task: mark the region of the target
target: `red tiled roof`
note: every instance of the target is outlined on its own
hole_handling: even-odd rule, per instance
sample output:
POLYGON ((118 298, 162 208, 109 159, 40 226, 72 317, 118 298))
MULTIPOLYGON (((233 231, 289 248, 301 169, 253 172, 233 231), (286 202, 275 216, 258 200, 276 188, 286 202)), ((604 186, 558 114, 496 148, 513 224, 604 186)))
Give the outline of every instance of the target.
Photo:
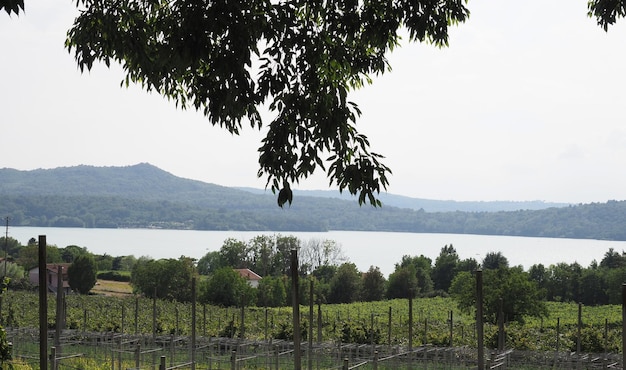
POLYGON ((263 278, 262 277, 251 270, 249 269, 233 269, 237 272, 243 277, 249 280, 260 280, 263 278))

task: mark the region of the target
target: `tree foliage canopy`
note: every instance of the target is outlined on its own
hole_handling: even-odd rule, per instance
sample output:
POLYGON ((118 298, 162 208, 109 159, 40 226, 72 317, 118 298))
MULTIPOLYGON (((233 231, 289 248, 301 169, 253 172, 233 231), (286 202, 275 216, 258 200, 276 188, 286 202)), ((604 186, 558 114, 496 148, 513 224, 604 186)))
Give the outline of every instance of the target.
MULTIPOLYGON (((80 70, 91 69, 96 61, 121 63, 126 73, 125 84, 135 83, 175 101, 177 105, 202 111, 212 123, 238 135, 244 120, 254 128, 265 126, 258 107, 266 104, 273 115, 259 151, 259 177, 267 177, 267 186, 277 193, 279 206, 292 202, 291 185, 312 174, 318 166, 326 172, 332 184, 359 196, 359 203, 381 204, 375 195, 387 186, 390 169, 381 162, 382 156, 371 151, 368 139, 354 128, 360 111, 356 104, 348 100, 348 93, 370 82, 370 76, 384 73, 389 67, 386 54, 399 44, 399 29, 407 29, 410 41, 427 41, 439 46, 448 45, 448 26, 466 20, 469 15, 465 0, 421 1, 400 0, 392 2, 381 0, 362 2, 351 0, 332 2, 317 0, 254 0, 230 2, 133 0, 125 1, 95 0, 77 0, 80 13, 69 31, 66 46, 73 51, 80 70)), ((626 3, 622 0, 588 0, 588 13, 605 30, 626 14, 626 3)), ((17 14, 24 9, 24 0, 0 0, 0 10, 17 14)))
POLYGON ((96 283, 97 279, 96 277, 97 273, 96 263, 94 257, 88 253, 84 253, 75 257, 72 264, 69 267, 67 271, 69 283, 71 289, 81 294, 88 294, 91 289, 93 288, 96 283))
MULTIPOLYGON (((488 269, 483 271, 484 313, 486 321, 495 323, 501 308, 505 321, 523 321, 525 316, 538 317, 545 316, 547 312, 544 302, 541 298, 543 293, 535 281, 531 280, 528 273, 524 272, 520 267, 502 267, 498 269, 488 269)), ((464 271, 457 274, 451 284, 450 293, 461 309, 471 312, 476 306, 476 281, 471 272, 464 271)))
POLYGON ((211 123, 238 135, 245 121, 255 129, 265 126, 259 107, 265 104, 273 115, 259 151, 259 177, 267 176, 267 186, 277 193, 279 206, 292 201, 291 185, 312 174, 318 166, 326 172, 332 184, 359 196, 359 202, 381 205, 375 195, 388 184, 387 175, 391 170, 380 161, 383 156, 370 151, 368 138, 356 131, 355 124, 360 112, 358 106, 348 100, 348 93, 370 82, 370 76, 383 73, 390 68, 385 54, 399 44, 399 30, 405 27, 411 41, 426 41, 439 46, 448 45, 448 25, 464 21, 469 14, 463 0, 427 1, 343 1, 333 2, 313 0, 210 2, 185 0, 167 1, 131 0, 127 1, 79 0, 80 14, 69 31, 66 45, 74 54, 80 70, 91 69, 95 62, 120 62, 126 74, 125 83, 138 83, 148 91, 154 91, 175 101, 177 105, 202 111, 211 123))
POLYGON ((158 260, 148 259, 139 259, 133 268, 131 275, 131 283, 135 291, 141 293, 150 298, 156 297, 161 299, 176 300, 184 302, 191 301, 192 295, 191 285, 192 281, 196 274, 194 268, 194 260, 188 257, 182 256, 178 259, 162 259, 158 260))

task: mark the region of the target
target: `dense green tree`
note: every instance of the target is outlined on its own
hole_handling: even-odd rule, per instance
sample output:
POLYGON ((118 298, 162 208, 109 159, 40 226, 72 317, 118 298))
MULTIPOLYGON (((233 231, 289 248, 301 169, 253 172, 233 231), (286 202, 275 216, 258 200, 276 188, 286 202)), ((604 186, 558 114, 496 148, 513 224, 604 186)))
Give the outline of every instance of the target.
MULTIPOLYGON (((19 265, 23 266, 25 270, 29 270, 37 266, 39 258, 38 253, 39 248, 37 244, 30 244, 20 249, 18 257, 16 261, 19 265)), ((63 262, 59 250, 56 246, 50 245, 46 245, 46 263, 59 263, 63 262)))
POLYGON ((330 289, 328 299, 328 303, 349 303, 357 301, 361 292, 361 274, 354 263, 344 263, 338 267, 336 273, 330 281, 330 289))
POLYGON ((286 296, 287 298, 284 279, 283 277, 275 277, 269 276, 261 279, 261 280, 257 289, 257 306, 266 307, 279 307, 287 305, 286 296))
POLYGON ((4 235, 0 239, 0 248, 2 251, 2 256, 4 259, 4 254, 6 251, 7 256, 15 258, 19 253, 19 251, 23 246, 15 239, 11 237, 6 238, 4 235))
POLYGON ((94 257, 88 253, 84 253, 75 257, 73 262, 69 267, 67 272, 69 285, 72 290, 81 294, 88 294, 96 283, 97 267, 94 257))
POLYGON ((2 273, 0 276, 5 276, 11 279, 11 283, 17 280, 25 279, 26 275, 25 269, 21 266, 15 263, 9 262, 8 261, 5 263, 0 263, 0 270, 2 273), (6 274, 4 273, 6 268, 6 274))
POLYGON ((133 268, 137 260, 134 255, 130 255, 126 256, 122 256, 121 259, 120 263, 119 268, 121 271, 132 271, 133 268))
MULTIPOLYGON (((484 317, 488 322, 496 323, 501 304, 505 321, 523 321, 524 316, 542 317, 548 313, 545 304, 540 298, 542 293, 535 282, 531 280, 528 274, 519 267, 512 268, 488 269, 483 271, 484 317)), ((457 302, 460 308, 469 312, 473 311, 476 305, 476 280, 472 273, 463 271, 459 273, 454 279, 450 288, 451 295, 457 302)))
POLYGON ((360 297, 362 301, 368 302, 373 301, 379 301, 384 299, 386 290, 386 280, 382 273, 378 267, 370 266, 369 270, 362 274, 361 291, 360 297))
POLYGON ((415 297, 419 291, 418 283, 416 275, 416 269, 414 265, 410 264, 405 267, 396 268, 396 270, 391 274, 389 276, 386 295, 388 299, 403 298, 415 297))
POLYGON ((60 249, 60 250, 62 261, 66 263, 72 263, 76 257, 83 254, 88 253, 87 248, 74 245, 70 245, 63 248, 60 249))
POLYGON ((315 269, 311 274, 316 280, 316 286, 315 288, 318 300, 322 303, 327 303, 330 292, 330 283, 337 272, 338 266, 332 265, 324 265, 315 269))
POLYGON ((273 271, 272 275, 276 276, 283 275, 291 276, 291 250, 300 250, 301 242, 296 236, 288 236, 278 235, 276 238, 276 251, 273 262, 273 271))
MULTIPOLYGON (((540 289, 547 294, 548 277, 548 271, 543 264, 535 264, 530 267, 528 271, 530 279, 535 282, 540 289)), ((541 298, 543 299, 547 299, 547 295, 541 298)))
POLYGON ((580 281, 580 288, 579 303, 587 305, 599 305, 608 304, 606 273, 605 269, 592 268, 583 269, 580 281))
POLYGON ((617 268, 626 267, 626 256, 623 252, 619 253, 612 248, 609 249, 605 254, 599 265, 600 267, 609 268, 617 268))
POLYGON ((395 265, 395 269, 397 270, 404 267, 410 266, 414 267, 417 280, 417 285, 418 291, 422 294, 427 294, 433 291, 434 285, 433 281, 431 277, 432 271, 432 260, 424 255, 416 256, 403 255, 401 261, 395 265))
POLYGON ((202 258, 200 258, 197 264, 197 270, 200 275, 210 275, 215 271, 225 266, 222 260, 222 256, 219 251, 210 251, 205 254, 202 258))
POLYGON ((105 253, 106 254, 100 255, 95 255, 94 257, 96 262, 97 268, 100 271, 105 271, 112 270, 114 257, 105 253))
POLYGON ((488 252, 483 259, 482 264, 482 268, 486 270, 490 269, 492 270, 505 269, 509 267, 509 263, 507 258, 500 252, 488 252))
POLYGON ((477 260, 473 258, 468 258, 459 261, 456 269, 458 274, 458 272, 460 272, 464 271, 471 272, 476 271, 480 266, 477 260))
POLYGON ((456 273, 459 260, 458 254, 452 244, 443 246, 439 255, 436 259, 431 274, 434 285, 434 289, 447 292, 456 273))
POLYGON ((568 264, 566 263, 558 263, 548 267, 548 277, 546 285, 547 295, 547 299, 552 301, 569 302, 580 302, 580 282, 582 275, 582 266, 577 263, 568 264))
POLYGON ((204 303, 208 303, 227 307, 232 306, 241 306, 243 300, 245 306, 254 305, 255 301, 256 290, 250 286, 244 278, 230 267, 224 267, 214 272, 210 278, 201 284, 200 288, 199 301, 204 303))
POLYGON ((224 266, 228 266, 232 268, 249 268, 249 255, 248 246, 245 241, 238 240, 234 238, 227 238, 224 242, 219 252, 221 260, 224 266))
POLYGON ((617 269, 610 269, 605 271, 606 291, 607 298, 609 304, 622 304, 622 285, 626 280, 626 268, 621 268, 617 269))
POLYGON ((195 272, 194 259, 182 256, 178 259, 163 259, 157 260, 140 258, 135 265, 131 273, 131 283, 136 291, 143 294, 148 297, 154 297, 156 292, 156 298, 183 301, 188 301, 192 298, 191 284, 192 280, 195 276, 195 272))
POLYGON ((248 244, 250 252, 253 254, 252 259, 251 269, 263 277, 269 276, 274 272, 272 264, 273 257, 276 253, 275 248, 275 238, 267 235, 259 235, 250 240, 248 244))

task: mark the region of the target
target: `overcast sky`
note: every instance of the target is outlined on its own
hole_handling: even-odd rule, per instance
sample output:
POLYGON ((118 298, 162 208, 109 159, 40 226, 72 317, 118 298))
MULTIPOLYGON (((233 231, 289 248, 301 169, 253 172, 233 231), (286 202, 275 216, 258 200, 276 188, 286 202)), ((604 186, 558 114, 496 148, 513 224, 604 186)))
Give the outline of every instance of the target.
MULTIPOLYGON (((626 19, 606 33, 587 14, 586 1, 558 0, 498 1, 470 1, 471 19, 452 30, 449 48, 439 49, 431 45, 404 43, 389 56, 393 70, 351 97, 364 112, 356 127, 370 138, 372 149, 388 157, 385 163, 393 169, 389 193, 432 199, 474 200, 537 200, 580 203, 626 200, 626 19)), ((249 128, 237 138, 210 124, 199 113, 177 110, 173 103, 135 87, 121 89, 122 72, 118 66, 96 65, 90 73, 80 74, 72 57, 64 48, 65 34, 76 16, 75 1, 26 1, 26 12, 18 17, 0 14, 0 166, 25 170, 81 165, 122 166, 148 162, 178 176, 228 186, 264 187, 266 181, 257 178, 257 152, 262 134, 249 128)), ((325 189, 328 182, 323 174, 299 183, 299 189, 325 189)))

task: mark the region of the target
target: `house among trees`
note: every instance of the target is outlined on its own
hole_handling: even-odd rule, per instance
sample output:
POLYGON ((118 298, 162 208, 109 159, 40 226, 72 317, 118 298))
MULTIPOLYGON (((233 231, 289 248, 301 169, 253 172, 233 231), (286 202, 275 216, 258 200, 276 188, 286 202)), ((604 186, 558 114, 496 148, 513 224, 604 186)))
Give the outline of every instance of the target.
MULTIPOLYGON (((46 270, 48 291, 51 292, 56 293, 58 289, 58 267, 60 266, 62 269, 62 288, 67 295, 71 291, 69 283, 68 274, 68 269, 71 264, 69 263, 52 263, 50 264, 46 264, 46 270)), ((29 272, 29 280, 33 286, 38 287, 39 285, 39 267, 33 267, 29 272)))
POLYGON ((247 280, 248 284, 254 288, 257 288, 262 277, 251 270, 249 269, 234 269, 236 272, 240 274, 243 278, 247 280))

